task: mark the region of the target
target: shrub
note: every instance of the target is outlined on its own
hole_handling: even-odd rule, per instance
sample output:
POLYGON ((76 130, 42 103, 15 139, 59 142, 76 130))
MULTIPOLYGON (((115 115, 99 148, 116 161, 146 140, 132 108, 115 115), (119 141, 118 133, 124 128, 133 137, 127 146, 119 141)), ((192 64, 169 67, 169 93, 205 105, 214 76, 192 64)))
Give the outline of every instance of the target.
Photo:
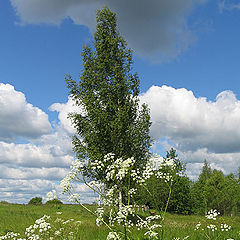
POLYGON ((35 197, 31 199, 28 203, 28 204, 35 205, 41 205, 42 203, 42 198, 40 197, 35 197))
POLYGON ((60 200, 56 199, 51 199, 53 200, 49 200, 45 203, 48 204, 63 204, 60 200))

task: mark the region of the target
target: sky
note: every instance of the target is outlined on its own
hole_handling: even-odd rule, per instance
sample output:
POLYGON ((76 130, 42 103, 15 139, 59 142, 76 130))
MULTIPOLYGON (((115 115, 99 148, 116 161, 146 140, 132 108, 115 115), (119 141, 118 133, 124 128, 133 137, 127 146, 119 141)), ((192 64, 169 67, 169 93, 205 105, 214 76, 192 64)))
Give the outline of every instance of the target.
MULTIPOLYGON (((240 163, 240 49, 239 45, 240 39, 240 1, 228 0, 120 0, 0 0, 0 183, 0 201, 7 201, 15 203, 26 203, 34 196, 45 197, 47 192, 55 189, 60 193, 59 182, 68 173, 70 164, 74 159, 71 142, 74 129, 67 118, 69 112, 78 111, 69 97, 64 78, 66 74, 71 74, 74 79, 78 79, 82 69, 81 51, 83 45, 91 43, 95 29, 96 10, 106 5, 117 14, 119 31, 133 51, 134 71, 138 73, 140 80, 140 101, 149 104, 152 124, 150 133, 155 142, 151 150, 162 155, 173 146, 176 150, 180 160, 187 164, 187 174, 192 180, 196 180, 206 159, 212 168, 220 170, 225 174, 236 173, 240 163)), ((83 185, 79 184, 77 188, 81 193, 83 203, 95 200, 90 191, 83 185)))

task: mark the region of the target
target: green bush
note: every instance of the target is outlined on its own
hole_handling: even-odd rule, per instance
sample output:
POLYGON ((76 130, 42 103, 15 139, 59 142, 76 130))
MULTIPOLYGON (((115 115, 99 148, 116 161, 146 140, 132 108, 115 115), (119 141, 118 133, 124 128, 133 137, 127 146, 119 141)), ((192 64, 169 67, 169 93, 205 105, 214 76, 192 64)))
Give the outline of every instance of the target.
POLYGON ((33 205, 41 205, 42 203, 42 198, 40 197, 35 197, 31 199, 28 203, 28 204, 33 205))
POLYGON ((57 204, 63 204, 60 200, 56 199, 51 199, 53 200, 49 200, 45 203, 48 204, 54 204, 52 205, 57 204))

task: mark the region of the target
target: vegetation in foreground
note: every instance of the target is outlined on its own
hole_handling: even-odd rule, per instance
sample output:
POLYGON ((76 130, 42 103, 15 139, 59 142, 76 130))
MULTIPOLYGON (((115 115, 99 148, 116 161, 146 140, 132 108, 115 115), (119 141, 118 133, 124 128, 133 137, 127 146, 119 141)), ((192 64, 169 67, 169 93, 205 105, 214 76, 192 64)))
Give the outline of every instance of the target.
MULTIPOLYGON (((89 213, 80 206, 76 205, 31 205, 9 204, 0 204, 0 236, 4 235, 8 232, 18 232, 24 235, 24 230, 35 223, 36 219, 42 218, 45 214, 51 216, 51 221, 62 218, 65 221, 73 218, 75 222, 80 221, 78 225, 74 225, 74 228, 69 225, 65 230, 66 232, 73 231, 73 239, 94 240, 100 239, 98 240, 106 239, 109 231, 105 226, 97 226, 95 222, 95 217, 89 213)), ((199 231, 194 230, 199 222, 203 223, 207 220, 204 216, 190 215, 189 216, 172 214, 166 213, 165 229, 166 233, 165 236, 165 240, 182 239, 187 236, 191 236, 188 239, 198 240, 207 239, 204 235, 199 234, 199 231)), ((232 227, 229 231, 225 232, 226 238, 218 238, 221 239, 240 239, 239 230, 240 232, 240 217, 231 217, 228 216, 224 217, 220 217, 218 220, 232 227)), ((143 239, 137 230, 133 230, 132 239, 143 239)), ((97 206, 92 205, 88 205, 89 208, 93 210, 97 209, 97 206)), ((55 236, 55 239, 64 239, 60 236, 55 236)), ((145 215, 149 215, 149 213, 139 213, 145 215)))

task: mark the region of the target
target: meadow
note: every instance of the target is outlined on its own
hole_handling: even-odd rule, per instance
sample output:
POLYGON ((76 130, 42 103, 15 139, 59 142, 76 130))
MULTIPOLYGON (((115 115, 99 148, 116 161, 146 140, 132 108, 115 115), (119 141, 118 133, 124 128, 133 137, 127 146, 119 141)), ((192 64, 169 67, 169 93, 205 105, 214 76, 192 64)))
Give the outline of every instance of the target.
MULTIPOLYGON (((59 218, 59 217, 64 220, 73 219, 77 221, 81 221, 81 224, 70 230, 74 232, 73 239, 92 240, 101 240, 106 239, 109 231, 105 226, 98 227, 95 222, 95 216, 92 215, 80 206, 76 205, 41 205, 37 206, 33 205, 13 204, 0 204, 0 236, 4 235, 8 232, 19 232, 20 234, 24 234, 25 229, 31 225, 34 224, 35 220, 40 218, 45 214, 51 216, 52 220, 59 218)), ((179 239, 183 240, 185 236, 190 236, 186 239, 198 240, 207 239, 201 231, 194 231, 195 227, 198 222, 203 222, 206 220, 204 216, 190 215, 176 215, 167 213, 165 217, 164 226, 165 224, 164 239, 168 240, 179 239)), ((231 229, 223 234, 220 240, 227 239, 240 239, 239 230, 240 232, 240 217, 238 216, 232 217, 227 216, 223 217, 219 217, 218 221, 222 223, 226 223, 231 226, 231 229)), ((141 230, 140 232, 135 229, 132 229, 132 239, 144 239, 141 235, 141 230)), ((96 209, 96 206, 90 205, 86 206, 92 210, 96 209)), ((56 236, 54 239, 65 239, 60 236, 56 236)), ((141 213, 147 215, 150 213, 141 213)))

